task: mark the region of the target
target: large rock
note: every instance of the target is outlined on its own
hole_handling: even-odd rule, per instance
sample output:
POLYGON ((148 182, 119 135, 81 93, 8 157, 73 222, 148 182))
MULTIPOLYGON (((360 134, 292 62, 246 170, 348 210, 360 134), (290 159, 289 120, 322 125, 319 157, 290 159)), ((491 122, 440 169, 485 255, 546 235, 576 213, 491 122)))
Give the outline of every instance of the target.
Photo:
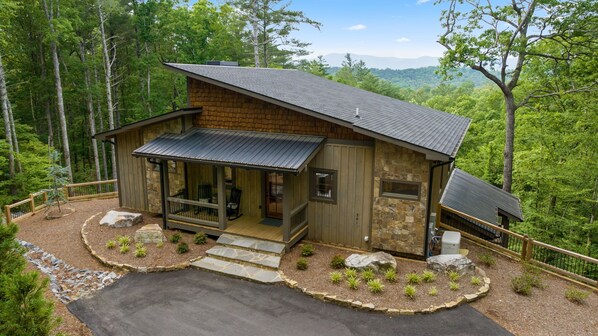
POLYGON ((464 256, 460 254, 447 254, 443 255, 439 255, 427 258, 427 267, 438 272, 442 272, 455 271, 461 274, 473 274, 475 268, 475 264, 471 260, 464 256))
POLYGON ((384 271, 391 268, 396 270, 397 266, 396 260, 390 254, 383 252, 375 252, 377 253, 361 254, 353 254, 346 258, 345 263, 346 267, 362 270, 369 268, 377 272, 384 271))
POLYGON ((110 227, 128 227, 132 226, 141 222, 143 218, 141 214, 137 213, 122 212, 111 210, 100 220, 100 225, 106 225, 110 227))
POLYGON ((148 243, 157 243, 162 242, 166 240, 161 227, 157 224, 147 224, 142 227, 135 232, 134 238, 135 242, 148 243))

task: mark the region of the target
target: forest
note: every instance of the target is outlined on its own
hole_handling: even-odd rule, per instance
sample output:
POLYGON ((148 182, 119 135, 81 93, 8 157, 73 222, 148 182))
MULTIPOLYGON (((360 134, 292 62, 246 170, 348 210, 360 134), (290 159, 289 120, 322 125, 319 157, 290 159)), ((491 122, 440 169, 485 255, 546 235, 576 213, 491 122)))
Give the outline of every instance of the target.
POLYGON ((206 0, 197 1, 192 5, 176 0, 119 1, 115 0, 0 0, 0 94, 3 115, 0 139, 0 206, 21 199, 31 192, 48 187, 49 153, 54 148, 62 153, 62 165, 69 168, 69 178, 73 183, 114 178, 113 153, 109 143, 97 143, 90 135, 124 124, 184 107, 186 102, 185 78, 164 69, 162 62, 203 63, 209 60, 237 61, 242 66, 293 68, 392 97, 471 118, 472 123, 456 160, 458 167, 514 194, 521 199, 526 220, 512 228, 539 240, 598 258, 598 121, 598 22, 596 1, 514 1, 512 5, 489 7, 479 5, 458 9, 459 1, 447 1, 451 6, 438 22, 447 32, 438 39, 447 49, 437 73, 449 81, 440 83, 430 80, 421 86, 392 82, 379 77, 383 74, 348 54, 342 67, 333 72, 322 58, 305 59, 310 42, 294 39, 292 32, 301 29, 320 29, 321 25, 300 11, 290 10, 287 2, 279 0, 233 0, 216 4, 206 0), (450 82, 464 70, 467 78, 474 71, 487 78, 486 85, 468 81, 450 82), (506 66, 507 58, 516 60, 514 70, 506 66), (476 23, 471 27, 457 23, 457 19, 476 23), (499 33, 496 27, 507 27, 499 33))

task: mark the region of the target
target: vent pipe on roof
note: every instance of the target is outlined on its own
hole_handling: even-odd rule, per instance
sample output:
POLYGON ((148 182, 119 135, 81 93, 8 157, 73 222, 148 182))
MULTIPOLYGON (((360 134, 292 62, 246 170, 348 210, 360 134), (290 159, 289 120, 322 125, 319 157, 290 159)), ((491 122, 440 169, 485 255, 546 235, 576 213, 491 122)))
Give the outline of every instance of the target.
POLYGON ((357 107, 355 112, 355 116, 356 118, 360 118, 359 112, 359 108, 357 107))
POLYGON ((207 60, 206 65, 227 66, 239 66, 239 63, 235 61, 217 61, 211 60, 213 61, 208 61, 207 60))

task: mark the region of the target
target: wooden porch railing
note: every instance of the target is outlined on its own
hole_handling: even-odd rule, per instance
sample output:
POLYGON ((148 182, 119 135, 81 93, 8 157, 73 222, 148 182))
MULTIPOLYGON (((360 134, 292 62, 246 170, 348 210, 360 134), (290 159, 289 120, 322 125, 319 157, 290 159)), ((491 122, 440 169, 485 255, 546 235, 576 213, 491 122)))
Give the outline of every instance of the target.
POLYGON ((307 208, 309 202, 305 202, 294 209, 290 211, 290 237, 292 237, 298 232, 308 225, 307 208))
POLYGON ((168 214, 168 218, 176 220, 214 227, 219 227, 218 204, 184 199, 175 197, 168 197, 167 200, 168 214))

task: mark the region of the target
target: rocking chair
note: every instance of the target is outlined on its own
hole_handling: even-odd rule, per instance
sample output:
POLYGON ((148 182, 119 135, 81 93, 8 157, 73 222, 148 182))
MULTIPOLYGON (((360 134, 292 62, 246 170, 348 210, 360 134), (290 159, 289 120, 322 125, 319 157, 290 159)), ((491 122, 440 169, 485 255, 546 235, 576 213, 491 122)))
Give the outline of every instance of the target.
POLYGON ((241 190, 236 188, 232 188, 229 201, 227 203, 226 208, 226 212, 229 220, 233 220, 238 218, 243 215, 241 214, 240 213, 240 201, 242 192, 241 190))
MULTIPOLYGON (((210 203, 211 203, 212 193, 212 186, 209 184, 200 184, 202 185, 198 185, 198 193, 197 200, 201 202, 210 203)), ((194 213, 197 214, 202 210, 206 210, 208 208, 200 207, 199 206, 195 208, 194 213)))

